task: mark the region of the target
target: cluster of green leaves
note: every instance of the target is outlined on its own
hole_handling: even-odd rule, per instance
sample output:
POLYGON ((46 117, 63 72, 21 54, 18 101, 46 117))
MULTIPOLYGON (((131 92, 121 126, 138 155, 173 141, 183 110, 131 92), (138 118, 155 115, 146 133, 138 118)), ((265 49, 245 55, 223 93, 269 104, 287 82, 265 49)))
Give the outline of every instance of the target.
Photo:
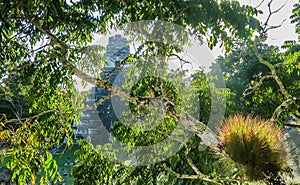
POLYGON ((21 78, 25 73, 19 76, 15 75, 11 75, 13 77, 6 80, 1 93, 1 102, 10 102, 10 106, 3 106, 0 112, 4 115, 1 120, 0 133, 0 139, 3 143, 1 150, 5 155, 0 157, 3 161, 6 157, 6 167, 14 171, 13 180, 17 180, 19 184, 25 183, 29 180, 35 182, 37 172, 45 171, 45 176, 40 179, 42 183, 49 182, 49 179, 60 180, 61 178, 57 171, 57 166, 54 160, 52 160, 52 155, 48 150, 62 143, 65 137, 69 138, 67 143, 70 144, 73 133, 71 127, 74 120, 78 119, 77 115, 72 114, 80 108, 80 104, 72 104, 74 101, 73 97, 56 84, 50 85, 49 80, 54 77, 49 75, 49 78, 44 80, 44 84, 33 86, 35 80, 43 80, 42 78, 36 78, 32 75, 21 78), (17 111, 13 107, 18 107, 17 111))
POLYGON ((89 184, 93 185, 110 184, 124 184, 123 176, 126 176, 126 173, 128 173, 128 169, 124 166, 120 164, 121 165, 117 165, 113 162, 115 159, 115 152, 111 150, 111 146, 107 145, 103 146, 99 146, 96 148, 89 142, 82 140, 78 142, 80 145, 80 149, 75 152, 77 157, 76 159, 79 164, 75 165, 72 172, 75 178, 74 184, 89 184))
POLYGON ((79 155, 77 159, 79 163, 78 165, 74 166, 73 173, 75 177, 75 184, 89 184, 93 185, 110 184, 133 184, 131 183, 140 184, 161 184, 158 182, 161 182, 158 176, 161 172, 161 171, 165 171, 161 164, 157 164, 155 170, 153 166, 138 167, 130 166, 126 166, 122 164, 117 164, 114 162, 116 159, 115 152, 111 150, 111 146, 107 145, 100 147, 96 147, 96 148, 89 143, 85 141, 80 141, 81 149, 76 152, 76 155, 79 155))
MULTIPOLYGON (((239 46, 235 49, 233 49, 232 53, 224 57, 220 57, 218 61, 222 68, 226 83, 226 87, 230 89, 231 95, 228 100, 227 114, 239 113, 245 115, 249 114, 258 115, 264 118, 270 119, 277 107, 278 107, 286 100, 275 80, 271 77, 271 73, 270 69, 259 61, 252 48, 254 46, 248 45, 247 47, 243 48, 239 46)), ((296 61, 291 65, 288 64, 286 58, 286 52, 280 52, 278 47, 274 46, 269 46, 265 44, 258 44, 257 48, 263 57, 263 59, 270 62, 276 68, 276 73, 283 83, 286 89, 291 96, 292 97, 298 97, 299 81, 299 70, 296 69, 298 64, 296 61)), ((278 120, 281 124, 284 120, 286 115, 290 115, 294 117, 298 115, 297 105, 299 100, 296 100, 295 103, 288 107, 284 107, 278 120)))
MULTIPOLYGON (((286 41, 282 47, 282 50, 275 46, 271 46, 263 43, 259 38, 256 43, 250 41, 246 43, 237 43, 236 47, 232 51, 224 57, 219 57, 218 62, 222 67, 227 87, 231 90, 227 105, 227 115, 239 113, 245 116, 249 114, 276 121, 277 126, 298 126, 287 124, 287 115, 299 121, 299 116, 300 104, 299 100, 300 84, 299 77, 300 73, 299 60, 299 41, 286 41)), ((299 11, 299 4, 296 4, 291 17, 292 23, 296 23, 296 33, 299 33, 299 21, 298 17, 299 11)), ((245 151, 239 150, 238 143, 233 143, 232 147, 229 149, 232 155, 240 156, 241 158, 235 160, 245 160, 242 158, 248 155, 238 153, 245 151)), ((278 180, 282 181, 282 177, 272 174, 268 178, 269 182, 278 180)), ((227 142, 237 142, 243 140, 240 138, 236 139, 227 139, 227 142)), ((282 160, 278 159, 273 162, 282 166, 282 160)), ((277 137, 273 139, 262 139, 264 142, 269 141, 276 141, 277 137)), ((239 163, 248 169, 249 165, 241 161, 239 163)), ((256 128, 255 132, 261 131, 261 128, 256 128)), ((277 131, 273 131, 271 135, 276 135, 277 131)), ((278 150, 283 147, 278 146, 274 149, 278 150)), ((268 167, 266 170, 271 171, 272 167, 268 167)), ((235 120, 231 120, 231 124, 234 124, 235 120)), ((228 131, 228 136, 232 133, 231 131, 228 131)), ((253 162, 250 164, 257 164, 257 162, 253 162)), ((277 157, 272 157, 273 161, 277 157)), ((247 137, 252 134, 246 134, 247 137)), ((252 171, 254 173, 258 168, 252 171)), ((258 176, 253 179, 259 179, 258 176)), ((266 153, 271 154, 268 150, 266 153)), ((270 145, 275 147, 275 144, 270 145)), ((254 154, 259 154, 259 151, 254 154)), ((262 158, 257 156, 257 159, 262 158)), ((247 148, 252 146, 250 144, 247 148)), ((263 167, 264 165, 259 165, 263 167)))
POLYGON ((195 137, 188 142, 186 148, 181 150, 173 156, 164 161, 155 164, 144 166, 126 166, 123 164, 116 163, 117 159, 116 155, 117 151, 112 151, 110 145, 99 146, 95 147, 86 141, 79 141, 81 147, 76 153, 79 164, 74 167, 72 172, 75 177, 75 184, 116 184, 172 184, 176 185, 183 184, 205 184, 210 185, 222 183, 227 184, 238 184, 238 181, 232 179, 240 179, 239 173, 231 161, 217 155, 213 152, 209 150, 205 150, 199 151, 200 139, 195 137), (200 177, 190 179, 185 177, 189 175, 193 175, 195 173, 191 167, 187 164, 186 157, 185 156, 188 149, 188 157, 204 174, 208 174, 211 178, 216 179, 216 182, 211 182, 204 180, 200 177))
MULTIPOLYGON (((49 179, 61 180, 57 170, 57 166, 48 151, 54 146, 61 143, 65 137, 71 138, 72 133, 70 125, 80 117, 81 101, 80 97, 76 92, 72 78, 72 74, 78 75, 78 71, 73 66, 82 66, 82 70, 87 73, 85 66, 93 65, 101 69, 101 65, 94 62, 99 59, 102 63, 103 58, 93 54, 88 55, 92 58, 82 60, 87 51, 91 53, 101 51, 101 47, 88 48, 87 44, 92 41, 92 34, 97 33, 107 33, 111 28, 116 28, 122 24, 142 20, 161 20, 175 23, 190 29, 192 33, 197 35, 202 42, 208 35, 208 43, 211 48, 221 41, 228 50, 232 45, 232 40, 251 37, 254 30, 259 29, 257 20, 252 17, 259 12, 250 6, 240 6, 238 2, 225 0, 219 1, 214 0, 204 1, 200 0, 190 1, 179 0, 173 1, 160 1, 156 0, 150 1, 134 0, 106 1, 84 0, 72 2, 62 0, 52 1, 45 0, 37 1, 26 1, 18 0, 8 2, 0 1, 0 45, 2 49, 0 53, 1 101, 6 102, 1 109, 1 114, 5 115, 1 121, 1 140, 5 142, 2 150, 9 161, 7 165, 18 179, 20 184, 27 182, 35 183, 36 173, 43 169, 45 176, 41 178, 40 184, 48 183, 49 179)), ((116 164, 108 164, 103 157, 97 158, 100 154, 91 155, 87 152, 83 152, 78 159, 85 161, 77 171, 76 182, 102 183, 110 183, 111 177, 101 182, 96 179, 100 176, 94 171, 99 169, 87 165, 96 165, 96 161, 102 167, 108 170, 116 164), (88 169, 92 169, 91 174, 86 175, 88 169), (95 176, 91 177, 94 172, 95 176)), ((159 168, 155 165, 147 171, 147 167, 143 167, 147 172, 145 178, 159 168)), ((167 46, 166 50, 169 54, 176 50, 167 46)), ((151 44, 146 47, 156 47, 161 49, 159 45, 151 44)), ((181 163, 182 155, 177 161, 181 163)), ((111 172, 106 175, 116 174, 111 172)), ((161 55, 167 53, 161 51, 161 55)), ((87 147, 85 151, 90 151, 87 147)))
POLYGON ((145 146, 154 144, 163 140, 175 129, 177 125, 177 121, 173 118, 167 115, 167 111, 174 111, 175 107, 179 106, 180 102, 176 88, 172 84, 157 77, 146 77, 138 81, 132 89, 131 96, 137 98, 138 104, 129 103, 130 111, 128 116, 124 115, 129 118, 127 119, 117 120, 112 126, 111 132, 121 141, 125 143, 134 143, 134 145, 145 145, 145 146), (148 131, 147 128, 144 132, 143 124, 150 125, 154 125, 155 127, 148 131), (151 104, 151 101, 158 101, 154 103, 158 105, 152 105, 149 109, 149 104, 151 104), (131 122, 132 127, 130 127, 122 122, 131 122), (159 119, 163 113, 164 118, 159 119), (133 114, 135 118, 131 118, 133 114))
MULTIPOLYGON (((150 164, 146 166, 124 166, 121 164, 111 162, 116 160, 118 155, 125 155, 118 151, 112 152, 116 155, 114 159, 108 159, 102 152, 95 149, 91 149, 88 143, 82 143, 82 147, 78 152, 78 161, 84 161, 81 165, 75 166, 73 174, 78 182, 97 184, 99 181, 104 182, 107 177, 102 175, 103 171, 98 169, 94 163, 103 165, 102 169, 106 172, 108 166, 110 170, 115 169, 112 173, 122 169, 126 169, 127 176, 123 171, 118 174, 121 175, 108 182, 117 184, 121 183, 120 179, 123 179, 122 183, 129 184, 135 183, 140 184, 200 184, 237 183, 236 179, 240 179, 241 177, 237 170, 230 160, 224 158, 207 149, 201 147, 205 147, 200 138, 192 137, 187 144, 186 142, 183 148, 175 154, 166 160, 155 164, 150 164), (195 165, 204 175, 189 179, 188 175, 194 175, 195 172, 188 163, 187 160, 192 161, 195 165), (83 176, 87 170, 86 168, 92 169, 95 167, 85 166, 85 164, 94 164, 96 169, 89 173, 88 177, 83 176), (214 179, 215 183, 208 180, 202 180, 205 176, 210 179, 214 179), (101 155, 103 159, 96 163, 94 158, 98 159, 101 155), (95 155, 99 157, 92 157, 89 155, 95 155)), ((159 119, 160 123, 154 129, 147 131, 143 131, 143 127, 139 123, 135 123, 132 117, 126 122, 126 119, 121 119, 114 122, 111 131, 115 138, 128 145, 128 151, 135 146, 149 146, 160 142, 170 135, 178 123, 167 115, 163 122, 159 119), (129 127, 128 122, 131 121, 129 127)), ((209 78, 213 78, 212 76, 208 77, 202 69, 198 73, 193 75, 192 80, 196 90, 195 94, 188 94, 192 92, 185 91, 184 98, 191 98, 193 103, 184 109, 193 115, 195 113, 200 114, 200 119, 206 122, 211 112, 211 94, 216 95, 216 98, 222 98, 225 96, 217 95, 218 91, 214 87, 209 78), (192 104, 196 104, 200 103, 201 111, 194 109, 200 106, 192 104)), ((131 89, 133 97, 138 98, 140 103, 145 103, 145 99, 150 95, 155 96, 165 89, 160 89, 161 84, 157 83, 158 77, 147 77, 142 79, 131 89), (144 85, 148 83, 151 85, 144 85)), ((143 153, 150 161, 157 155, 168 152, 162 148, 154 153, 143 153)), ((131 111, 136 112, 141 109, 140 104, 131 104, 131 111)), ((166 90, 172 91, 172 96, 179 100, 175 87, 166 90)), ((155 119, 150 121, 150 125, 158 118, 152 115, 155 119)), ((165 86, 167 87, 172 84, 167 83, 165 86)), ((183 99, 179 102, 184 104, 183 99)), ((140 116, 133 114, 133 116, 140 117, 140 116)), ((165 144, 164 147, 171 147, 165 144)), ((184 86, 179 85, 184 90, 184 86)), ((182 82, 178 79, 177 83, 182 82)), ((140 153, 134 153, 138 156, 140 153)), ((145 111, 140 112, 145 113, 145 111)))

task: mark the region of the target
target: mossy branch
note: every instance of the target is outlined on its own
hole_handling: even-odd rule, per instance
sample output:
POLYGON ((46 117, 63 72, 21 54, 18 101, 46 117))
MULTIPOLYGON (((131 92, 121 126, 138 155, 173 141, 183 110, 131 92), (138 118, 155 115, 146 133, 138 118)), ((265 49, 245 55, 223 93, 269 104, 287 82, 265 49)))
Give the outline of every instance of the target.
POLYGON ((284 100, 284 102, 276 108, 272 116, 271 120, 276 121, 279 117, 282 111, 294 102, 297 99, 294 97, 292 97, 286 89, 282 81, 277 74, 275 66, 268 61, 264 59, 263 58, 261 54, 258 51, 256 44, 254 44, 253 50, 260 63, 268 67, 271 73, 271 75, 269 75, 262 77, 258 84, 252 88, 257 88, 262 85, 263 80, 267 79, 268 78, 273 78, 277 84, 283 96, 284 100))

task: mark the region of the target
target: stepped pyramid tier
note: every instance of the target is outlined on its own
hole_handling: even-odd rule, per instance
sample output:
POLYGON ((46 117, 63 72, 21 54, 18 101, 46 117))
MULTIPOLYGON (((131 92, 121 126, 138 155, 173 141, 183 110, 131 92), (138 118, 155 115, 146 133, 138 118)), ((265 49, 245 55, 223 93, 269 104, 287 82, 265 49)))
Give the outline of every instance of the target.
POLYGON ((107 46, 106 45, 106 50, 105 57, 109 64, 109 66, 113 66, 117 65, 129 55, 130 51, 130 47, 127 44, 127 39, 122 37, 121 35, 116 35, 114 36, 109 38, 109 42, 107 46))
MULTIPOLYGON (((77 128, 77 132, 85 138, 90 137, 93 144, 96 145, 102 145, 108 142, 111 135, 109 132, 109 130, 113 123, 117 118, 113 109, 112 102, 118 102, 119 108, 125 105, 121 101, 119 97, 114 96, 114 97, 105 101, 98 106, 96 110, 91 110, 85 111, 80 119, 80 123, 77 128)), ((118 70, 114 70, 114 67, 130 54, 130 47, 126 45, 127 39, 122 37, 120 35, 116 35, 109 38, 109 42, 106 47, 106 51, 105 56, 110 66, 105 66, 103 71, 100 75, 102 79, 105 79, 105 76, 109 75, 109 79, 110 83, 120 87, 125 82, 125 78, 122 77, 122 73, 118 70)), ((84 103, 86 107, 91 106, 100 99, 108 95, 110 93, 106 90, 101 88, 96 87, 92 87, 90 94, 86 98, 84 103)))

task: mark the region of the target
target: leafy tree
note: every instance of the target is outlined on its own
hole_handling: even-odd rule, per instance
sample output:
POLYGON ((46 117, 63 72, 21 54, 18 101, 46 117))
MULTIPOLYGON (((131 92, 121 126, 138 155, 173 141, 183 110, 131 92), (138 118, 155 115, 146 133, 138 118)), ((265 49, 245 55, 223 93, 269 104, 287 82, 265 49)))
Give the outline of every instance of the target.
MULTIPOLYGON (((296 120, 299 120, 299 78, 299 62, 298 41, 286 41, 281 50, 277 47, 264 44, 265 38, 265 34, 269 29, 276 28, 271 26, 270 28, 265 27, 262 31, 260 37, 257 37, 254 42, 249 41, 246 43, 239 43, 233 52, 223 57, 219 58, 218 62, 222 66, 227 86, 231 91, 231 95, 229 99, 229 103, 227 109, 227 114, 232 114, 238 112, 245 115, 250 113, 265 118, 270 119, 276 123, 279 127, 285 126, 299 128, 299 124, 289 124, 285 118, 290 117, 296 120)), ((299 6, 297 3, 291 17, 292 23, 299 22, 297 18, 299 6)), ((273 176, 268 180, 270 184, 282 183, 275 180, 283 181, 273 176)), ((298 33, 298 25, 297 23, 296 32, 298 33)), ((269 15, 272 16, 272 10, 269 15)), ((293 160, 298 161, 294 157, 293 160)), ((267 22, 263 25, 268 25, 267 22)))
MULTIPOLYGON (((280 51, 278 47, 268 45, 263 43, 264 39, 258 38, 256 42, 239 43, 232 51, 232 52, 224 57, 219 57, 218 62, 222 67, 226 82, 226 86, 230 89, 232 94, 229 102, 228 113, 240 112, 242 114, 246 115, 250 113, 256 115, 276 121, 280 125, 284 124, 287 114, 295 119, 299 119, 299 90, 299 75, 298 44, 296 41, 286 41, 282 47, 285 51, 280 51)), ((293 22, 295 23, 298 5, 295 5, 294 13, 291 17, 293 22)))
MULTIPOLYGON (((106 63, 102 57, 89 60, 81 60, 85 54, 101 48, 92 48, 87 45, 93 40, 93 34, 98 33, 104 34, 126 23, 144 20, 159 20, 184 26, 184 31, 196 35, 200 43, 207 41, 209 48, 215 47, 220 42, 229 52, 235 44, 232 40, 250 39, 256 30, 260 29, 258 21, 253 17, 259 11, 249 6, 242 6, 236 1, 197 0, 193 1, 176 0, 172 1, 143 1, 139 0, 131 1, 127 0, 113 1, 88 1, 84 0, 73 2, 59 0, 55 1, 24 1, 0 2, 1 11, 0 18, 1 51, 0 56, 1 65, 0 74, 3 79, 8 79, 12 74, 16 74, 19 90, 15 91, 11 80, 2 80, 1 86, 6 101, 13 97, 15 101, 25 96, 23 109, 24 113, 21 117, 14 117, 7 107, 2 113, 6 115, 1 119, 0 138, 5 144, 2 150, 9 161, 6 166, 14 171, 14 178, 18 175, 18 184, 24 184, 31 181, 33 185, 36 180, 36 173, 42 170, 44 175, 40 180, 41 184, 49 183, 50 179, 61 180, 60 176, 57 172, 57 165, 49 151, 55 144, 59 144, 66 137, 71 141, 72 134, 71 127, 73 121, 78 122, 79 115, 84 109, 81 104, 83 98, 76 92, 72 77, 76 76, 87 82, 111 92, 114 87, 108 80, 90 76, 88 70, 82 66, 95 64, 96 60, 101 60, 101 64, 106 63), (8 99, 6 94, 11 94, 8 99)), ((151 132, 142 133, 137 129, 130 136, 126 136, 128 128, 119 127, 117 120, 112 130, 116 136, 127 142, 129 146, 152 143, 161 140, 175 124, 189 125, 191 130, 196 136, 191 138, 178 153, 167 160, 153 165, 138 167, 114 163, 110 161, 116 158, 118 151, 105 153, 110 146, 94 148, 88 142, 82 141, 82 149, 78 151, 79 165, 73 169, 77 184, 87 183, 94 184, 113 183, 162 184, 166 182, 176 184, 208 184, 237 183, 239 176, 234 169, 226 170, 213 153, 207 150, 200 152, 198 147, 203 141, 200 137, 203 130, 207 128, 201 121, 207 121, 208 111, 211 105, 209 101, 204 100, 208 95, 207 80, 201 72, 193 76, 198 90, 198 97, 188 97, 199 99, 203 112, 196 118, 185 119, 183 123, 179 121, 171 103, 181 105, 179 99, 169 83, 160 83, 159 79, 147 78, 141 81, 141 88, 133 89, 130 97, 115 88, 119 97, 132 101, 131 110, 138 112, 148 112, 147 108, 138 109, 141 102, 148 96, 165 94, 164 98, 171 101, 167 106, 167 117, 163 126, 151 132), (162 86, 162 88, 150 92, 151 86, 162 86), (150 135, 150 140, 142 139, 150 135), (204 163, 212 166, 205 168, 204 163), (142 96, 139 100, 136 96, 142 96)), ((164 59, 169 55, 173 55, 181 51, 181 45, 188 44, 188 40, 184 36, 176 46, 153 41, 143 41, 139 51, 126 58, 122 64, 129 63, 133 66, 137 60, 153 55, 164 59)), ((139 30, 141 35, 168 36, 169 33, 153 32, 147 28, 139 30)), ((107 97, 98 101, 95 105, 101 103, 112 96, 110 92, 107 97)), ((264 63, 258 55, 260 50, 254 52, 260 63, 264 63)), ((151 70, 151 61, 146 61, 150 64, 142 70, 151 70)), ((102 71, 102 66, 98 64, 96 71, 102 71)), ((140 68, 136 65, 129 74, 140 68)), ((283 95, 281 102, 290 98, 283 95)), ((262 96, 268 95, 268 89, 262 96)), ((193 111, 189 106, 186 111, 193 111)), ((277 57, 276 53, 268 55, 277 57)), ((295 93, 292 87, 290 93, 295 93)), ((273 101, 276 97, 269 98, 273 101)))

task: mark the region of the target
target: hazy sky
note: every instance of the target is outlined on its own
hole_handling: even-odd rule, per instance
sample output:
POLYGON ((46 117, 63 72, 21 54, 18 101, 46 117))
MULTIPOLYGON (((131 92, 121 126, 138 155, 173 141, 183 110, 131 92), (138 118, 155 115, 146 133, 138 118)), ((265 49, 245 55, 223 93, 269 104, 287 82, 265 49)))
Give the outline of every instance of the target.
MULTIPOLYGON (((289 17, 292 15, 293 5, 299 0, 273 0, 272 4, 271 5, 271 10, 274 11, 284 5, 284 7, 277 13, 272 15, 269 21, 269 24, 273 26, 281 24, 284 19, 285 21, 281 27, 271 30, 269 30, 268 35, 267 43, 271 45, 283 46, 284 41, 289 40, 297 40, 297 36, 295 33, 295 25, 290 23, 291 21, 289 17)), ((264 2, 259 6, 259 9, 263 11, 263 14, 258 15, 257 17, 260 21, 264 23, 266 20, 269 13, 268 6, 267 6, 270 1, 270 0, 236 0, 239 1, 242 5, 246 4, 254 7, 258 6, 262 1, 264 2)), ((213 54, 215 58, 223 53, 223 50, 217 47, 213 49, 213 54)))
MULTIPOLYGON (((297 40, 297 36, 295 33, 295 25, 292 25, 289 18, 292 14, 293 5, 299 0, 273 0, 271 8, 273 12, 285 4, 285 6, 277 13, 273 15, 269 21, 270 25, 277 25, 281 24, 283 20, 287 19, 280 28, 275 29, 268 32, 268 38, 267 43, 273 45, 282 46, 285 40, 297 40)), ((208 67, 213 60, 223 53, 221 49, 217 47, 213 50, 212 55, 207 53, 207 49, 204 49, 199 46, 195 46, 189 50, 189 56, 200 62, 204 66, 208 67)), ((267 5, 270 0, 264 0, 259 9, 263 10, 264 14, 258 15, 258 19, 264 23, 268 15, 268 7, 267 5)), ((106 46, 108 37, 114 35, 115 33, 108 36, 102 36, 94 38, 95 40, 94 44, 101 44, 102 46, 106 46)), ((255 7, 263 0, 238 0, 242 5, 247 4, 255 7)))
MULTIPOLYGON (((273 15, 269 21, 270 25, 279 25, 285 18, 286 20, 281 27, 276 29, 272 30, 269 31, 269 37, 267 41, 269 44, 281 46, 284 42, 286 40, 296 40, 297 38, 296 34, 295 33, 295 25, 290 23, 290 19, 289 18, 292 14, 293 5, 299 0, 273 0, 271 7, 272 11, 274 11, 281 7, 281 6, 285 4, 285 6, 277 13, 273 15)), ((258 8, 262 10, 263 10, 264 14, 258 16, 259 20, 265 21, 268 15, 268 2, 270 2, 270 0, 264 0, 264 3, 258 8)), ((237 0, 242 4, 246 4, 254 6, 257 6, 263 0, 237 0)))
MULTIPOLYGON (((271 30, 269 30, 268 35, 267 43, 271 45, 283 46, 284 41, 289 40, 297 40, 297 36, 295 33, 295 25, 290 23, 290 18, 289 18, 292 14, 293 5, 299 0, 273 0, 271 7, 272 11, 274 11, 281 7, 283 5, 285 6, 277 13, 273 15, 269 21, 270 26, 271 25, 277 25, 281 24, 284 19, 285 21, 281 27, 271 30)), ((268 4, 271 0, 236 0, 239 1, 242 5, 246 4, 254 7, 258 6, 262 1, 264 2, 259 6, 259 9, 263 10, 264 13, 259 15, 257 17, 260 21, 264 23, 267 18, 268 14, 268 4)), ((109 36, 114 35, 112 34, 108 36, 102 36, 95 39, 97 44, 101 44, 105 46, 107 42, 109 36)), ((213 55, 215 58, 223 53, 222 49, 221 49, 217 47, 213 49, 213 55)))

